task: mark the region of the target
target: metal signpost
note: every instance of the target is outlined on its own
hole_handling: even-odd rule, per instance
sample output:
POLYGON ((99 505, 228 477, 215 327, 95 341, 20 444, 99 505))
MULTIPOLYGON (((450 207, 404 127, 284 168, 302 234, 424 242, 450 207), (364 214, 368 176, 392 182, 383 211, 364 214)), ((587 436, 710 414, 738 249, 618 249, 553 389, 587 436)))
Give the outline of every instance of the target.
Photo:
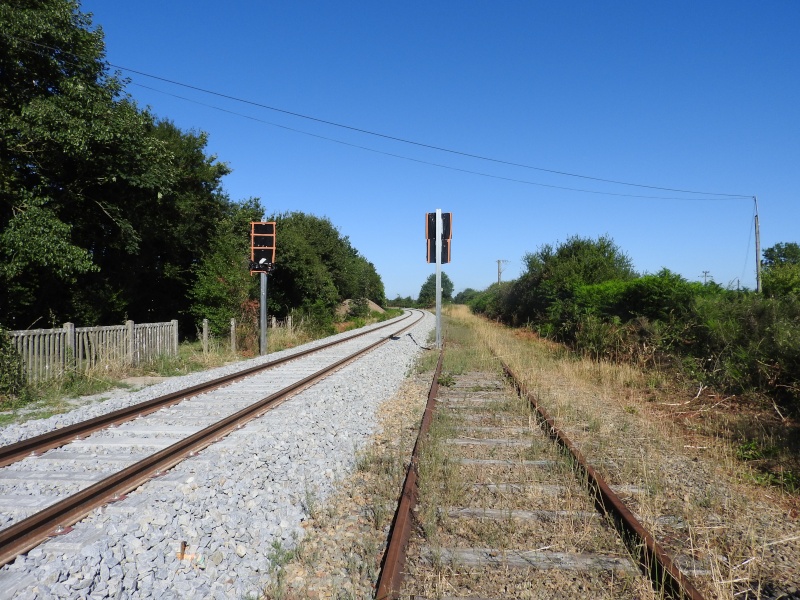
POLYGON ((441 327, 441 265, 450 262, 450 242, 452 238, 452 213, 442 213, 441 209, 436 209, 436 213, 426 213, 427 263, 435 262, 436 266, 435 292, 436 310, 436 348, 440 350, 442 346, 441 327))
POLYGON ((436 209, 436 273, 436 292, 435 296, 436 302, 436 348, 441 350, 441 259, 442 241, 441 237, 442 231, 442 216, 441 209, 436 209))
POLYGON ((250 269, 251 275, 257 272, 260 273, 260 355, 267 355, 267 275, 274 269, 275 255, 275 243, 276 237, 275 222, 251 222, 251 246, 250 269))

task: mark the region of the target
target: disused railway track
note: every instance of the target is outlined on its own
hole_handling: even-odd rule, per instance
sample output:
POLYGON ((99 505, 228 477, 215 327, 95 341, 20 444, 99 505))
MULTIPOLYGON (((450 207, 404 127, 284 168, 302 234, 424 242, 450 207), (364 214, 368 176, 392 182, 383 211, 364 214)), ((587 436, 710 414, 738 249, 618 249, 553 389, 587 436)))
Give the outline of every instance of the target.
MULTIPOLYGON (((248 421, 279 405, 289 397, 412 327, 419 319, 407 324, 410 315, 332 344, 326 344, 291 356, 299 366, 286 375, 292 382, 281 384, 280 389, 271 389, 269 394, 228 415, 169 445, 162 442, 156 443, 164 448, 39 511, 0 530, 0 564, 6 564, 52 535, 61 532, 96 508, 121 497, 147 480, 164 472, 182 460, 244 425, 248 421), (320 354, 328 354, 324 368, 314 362, 320 354), (344 352, 334 347, 343 343, 342 348, 356 344, 358 349, 349 348, 344 352), (385 327, 391 328, 390 335, 383 335, 385 327)), ((282 359, 192 388, 181 394, 172 394, 147 403, 146 410, 140 405, 126 411, 126 415, 112 413, 106 416, 105 425, 101 426, 97 419, 54 436, 39 436, 39 440, 28 440, 27 456, 38 456, 42 449, 58 447, 77 437, 82 438, 91 431, 111 427, 122 420, 127 421, 142 414, 155 412, 186 398, 225 386, 229 391, 233 381, 249 377, 252 386, 252 376, 288 361, 282 359)), ((18 447, 6 455, 11 456, 20 451, 18 447)))
MULTIPOLYGON (((518 394, 511 394, 498 379, 479 377, 442 390, 439 386, 441 360, 440 356, 417 442, 387 546, 376 595, 379 599, 435 596, 506 597, 524 591, 534 597, 567 597, 569 591, 552 582, 555 571, 591 572, 588 586, 599 580, 609 586, 610 597, 638 597, 637 585, 648 579, 659 596, 702 600, 699 592, 614 492, 588 463, 574 445, 505 364, 504 372, 518 394), (417 506, 421 473, 438 470, 421 464, 420 453, 437 406, 447 431, 438 433, 439 443, 458 448, 455 460, 433 456, 461 475, 433 483, 438 489, 451 489, 435 499, 439 506, 417 506), (612 522, 620 536, 616 545, 610 542, 562 541, 557 536, 580 534, 594 540, 601 540, 612 522), (562 451, 543 455, 538 437, 554 440, 562 451), (497 545, 453 547, 455 541, 494 540, 497 545), (583 486, 584 510, 570 491, 576 480, 583 486), (531 490, 538 496, 551 496, 539 508, 531 490), (537 547, 525 548, 527 530, 537 547), (521 405, 534 411, 525 424, 525 408, 519 413, 521 405), (559 484, 544 483, 560 471, 559 484), (542 478, 530 475, 530 471, 550 471, 542 478), (559 534, 555 523, 568 521, 559 534), (542 531, 549 531, 549 539, 541 540, 542 531), (447 503, 456 498, 462 506, 447 503), (425 535, 412 536, 414 528, 425 535), (531 575, 546 570, 549 575, 531 575), (598 512, 586 511, 594 505, 598 512)), ((593 589, 577 586, 580 592, 592 597, 593 589)))

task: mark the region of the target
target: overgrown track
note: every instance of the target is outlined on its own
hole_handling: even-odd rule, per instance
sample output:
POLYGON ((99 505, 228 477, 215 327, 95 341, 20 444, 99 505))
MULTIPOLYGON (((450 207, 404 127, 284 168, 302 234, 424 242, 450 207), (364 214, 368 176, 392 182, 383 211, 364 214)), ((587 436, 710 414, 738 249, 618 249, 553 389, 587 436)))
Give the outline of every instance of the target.
MULTIPOLYGON (((145 440, 142 445, 162 449, 96 482, 26 518, 0 530, 0 565, 4 565, 52 535, 61 532, 96 508, 121 497, 147 480, 164 472, 184 459, 282 403, 287 398, 412 327, 422 318, 422 314, 410 324, 406 324, 407 317, 391 321, 385 325, 348 338, 336 344, 326 344, 293 356, 297 360, 289 373, 271 375, 271 381, 264 380, 265 374, 253 377, 254 373, 278 365, 277 361, 238 373, 238 380, 249 376, 238 393, 230 378, 223 378, 198 387, 211 391, 198 413, 208 419, 209 407, 228 409, 230 414, 171 444, 172 439, 163 437, 163 431, 156 431, 154 439, 145 440), (246 398, 247 394, 260 396, 267 390, 272 392, 254 402, 246 398), (386 327, 392 328, 390 335, 381 335, 386 327), (223 391, 218 389, 223 385, 228 385, 223 391)), ((174 431, 181 431, 189 418, 180 414, 172 417, 174 431)), ((92 480, 88 467, 73 472, 80 481, 92 480)), ((103 470, 109 457, 104 455, 92 464, 93 470, 103 470)), ((166 396, 159 407, 173 404, 177 401, 166 396)), ((181 397, 196 396, 201 392, 196 387, 181 397)), ((0 472, 0 477, 8 478, 7 470, 18 466, 14 465, 0 472)), ((190 410, 188 402, 174 410, 190 410)), ((99 444, 108 446, 110 438, 106 436, 99 444)), ((110 457, 117 462, 126 462, 125 457, 110 457)), ((158 430, 161 425, 151 425, 145 430, 158 430)), ((196 406, 191 419, 199 418, 196 406)), ((135 410, 130 414, 137 415, 144 411, 135 410)), ((149 406, 149 412, 159 410, 149 406)), ((45 455, 35 461, 46 460, 45 455)), ((129 459, 131 449, 126 447, 129 459)), ((77 444, 88 444, 88 440, 77 444)))
MULTIPOLYGON (((359 333, 258 365, 200 384, 168 394, 85 421, 68 426, 12 444, 0 447, 0 468, 31 456, 37 456, 43 452, 82 438, 96 431, 115 426, 128 421, 151 413, 180 402, 188 398, 209 392, 220 387, 232 384, 245 378, 286 363, 346 342, 384 328, 394 326, 400 321, 395 320, 359 333)), ((404 320, 412 316, 410 311, 399 320, 404 320)))
POLYGON ((652 584, 653 596, 702 600, 700 593, 591 466, 505 365, 504 369, 517 394, 493 375, 474 373, 456 377, 447 388, 439 388, 441 355, 420 432, 392 528, 377 589, 377 599, 438 596, 505 597, 524 592, 534 597, 569 597, 573 592, 584 597, 635 598, 652 584), (433 438, 424 442, 433 412, 438 410, 433 438), (548 437, 559 445, 560 451, 546 445, 548 437), (424 489, 421 504, 417 506, 419 486, 424 489), (611 534, 613 524, 620 537, 611 534), (417 534, 408 540, 415 525, 417 534))

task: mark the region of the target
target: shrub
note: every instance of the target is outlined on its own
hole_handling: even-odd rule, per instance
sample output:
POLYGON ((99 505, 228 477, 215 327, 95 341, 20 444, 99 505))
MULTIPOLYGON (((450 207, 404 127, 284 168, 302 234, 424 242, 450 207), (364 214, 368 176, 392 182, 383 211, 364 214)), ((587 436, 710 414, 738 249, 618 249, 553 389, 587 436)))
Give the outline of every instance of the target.
POLYGON ((10 335, 4 329, 0 328, 0 405, 4 405, 19 399, 25 399, 27 396, 27 390, 22 361, 12 342, 10 335))
POLYGON ((690 354, 707 364, 706 370, 714 382, 734 392, 757 388, 797 403, 800 398, 800 301, 797 297, 769 298, 754 294, 729 294, 698 298, 696 305, 698 324, 692 346, 688 349, 690 354))

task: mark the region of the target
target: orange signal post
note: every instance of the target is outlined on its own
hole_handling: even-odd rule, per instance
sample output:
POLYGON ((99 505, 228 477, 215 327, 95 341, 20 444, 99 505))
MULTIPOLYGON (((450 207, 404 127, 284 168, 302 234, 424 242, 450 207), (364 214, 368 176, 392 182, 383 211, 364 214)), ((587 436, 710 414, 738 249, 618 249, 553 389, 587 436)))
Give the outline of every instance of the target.
POLYGON ((262 356, 267 354, 267 274, 274 269, 276 241, 276 222, 251 222, 251 245, 250 268, 251 275, 260 272, 260 352, 262 356))

